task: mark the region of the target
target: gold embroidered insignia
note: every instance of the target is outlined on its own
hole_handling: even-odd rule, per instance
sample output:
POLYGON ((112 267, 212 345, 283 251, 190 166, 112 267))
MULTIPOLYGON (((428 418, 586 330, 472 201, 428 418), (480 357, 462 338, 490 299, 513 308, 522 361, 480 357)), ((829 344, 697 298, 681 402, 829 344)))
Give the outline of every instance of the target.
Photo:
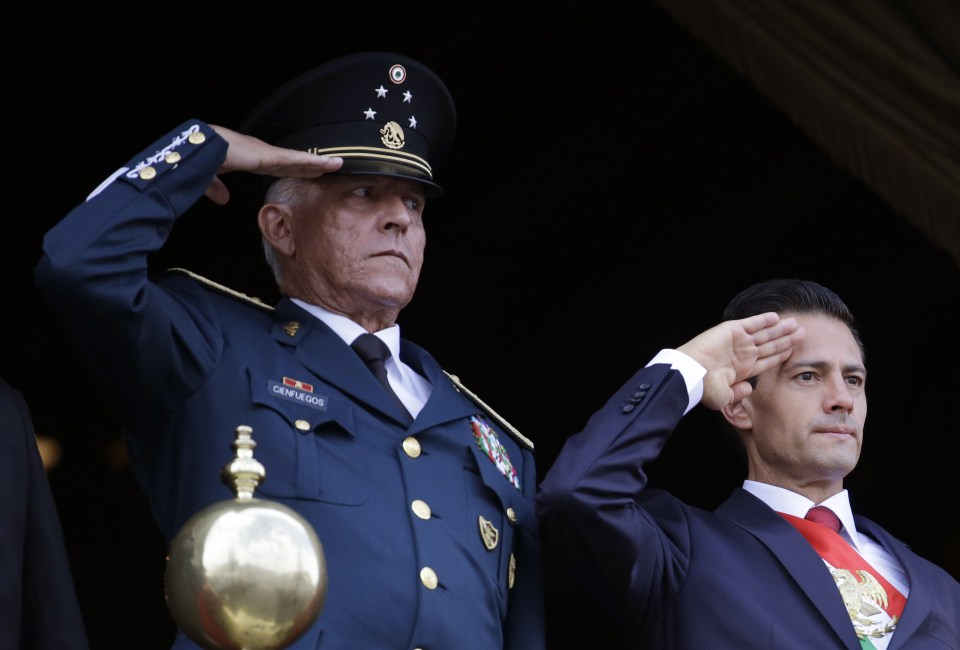
POLYGON ((897 616, 889 617, 883 609, 888 603, 887 593, 873 575, 864 570, 856 570, 855 574, 849 570, 832 568, 831 573, 839 590, 848 614, 853 624, 858 637, 862 639, 867 637, 878 638, 890 633, 895 629, 898 620, 897 616))
POLYGON ((499 532, 490 521, 479 515, 478 519, 480 536, 486 548, 491 551, 494 550, 497 545, 499 537, 499 532))
POLYGON ((391 149, 398 150, 404 147, 405 143, 405 136, 402 127, 397 123, 393 121, 388 121, 380 131, 381 136, 381 140, 386 147, 391 149))
POLYGON ((293 337, 297 332, 301 326, 300 322, 295 321, 291 321, 286 324, 283 328, 287 335, 293 337))
POLYGON ((513 553, 511 553, 509 561, 508 578, 508 589, 512 589, 514 585, 515 580, 516 568, 516 559, 513 553))

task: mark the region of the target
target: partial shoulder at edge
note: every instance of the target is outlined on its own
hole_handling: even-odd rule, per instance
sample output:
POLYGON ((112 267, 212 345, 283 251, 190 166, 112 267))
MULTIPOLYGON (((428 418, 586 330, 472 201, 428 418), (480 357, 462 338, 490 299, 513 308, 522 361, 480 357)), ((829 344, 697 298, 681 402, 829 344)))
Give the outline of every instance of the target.
POLYGON ((475 394, 464 386, 456 375, 443 371, 452 382, 457 390, 465 394, 482 409, 492 417, 520 443, 531 451, 534 451, 534 443, 523 435, 514 427, 475 394))
POLYGON ((275 309, 272 306, 265 303, 258 298, 236 291, 193 272, 182 268, 170 268, 165 271, 170 274, 175 273, 185 275, 193 279, 207 287, 225 295, 229 296, 266 311, 271 312, 275 309))

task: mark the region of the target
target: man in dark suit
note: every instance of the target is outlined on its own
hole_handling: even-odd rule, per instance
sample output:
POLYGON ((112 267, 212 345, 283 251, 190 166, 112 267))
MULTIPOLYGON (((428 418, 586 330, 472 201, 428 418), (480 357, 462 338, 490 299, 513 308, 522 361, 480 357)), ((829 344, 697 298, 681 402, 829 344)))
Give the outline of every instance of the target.
POLYGON ((56 506, 41 457, 28 407, 21 394, 6 382, 0 379, 0 471, 4 479, 4 489, 0 491, 0 512, 3 524, 0 539, 0 647, 4 650, 86 650, 88 644, 56 506))
MULTIPOLYGON (((414 295, 425 251, 424 206, 440 189, 433 172, 451 144, 455 123, 454 103, 442 81, 421 63, 396 54, 371 52, 341 58, 304 73, 267 98, 237 131, 191 119, 154 143, 111 176, 46 235, 36 281, 122 423, 133 466, 168 543, 192 514, 231 495, 219 479, 238 425, 249 425, 267 478, 256 494, 292 507, 314 527, 324 548, 329 579, 326 603, 316 623, 291 647, 332 649, 431 648, 535 650, 544 646, 540 553, 534 506, 536 475, 532 443, 481 402, 424 349, 401 337, 397 317, 414 295), (240 170, 271 177, 258 218, 266 254, 283 298, 273 307, 185 271, 170 272, 155 281, 148 279, 148 254, 162 247, 176 221, 205 194, 216 203, 226 203, 229 192, 217 174, 240 170), (386 388, 351 345, 362 340, 385 351, 386 388)), ((195 647, 180 633, 174 647, 195 647)))
POLYGON ((664 350, 625 384, 566 444, 539 488, 538 507, 545 541, 574 578, 612 612, 632 648, 810 648, 885 649, 960 648, 960 584, 945 571, 918 556, 872 521, 853 514, 843 480, 859 460, 867 407, 862 346, 849 309, 833 291, 807 280, 773 280, 745 289, 727 305, 723 322, 675 350, 664 350), (714 513, 691 507, 663 490, 648 488, 643 466, 655 459, 684 414, 698 403, 720 412, 741 443, 747 457, 748 479, 714 513), (817 514, 830 517, 831 528, 817 521, 817 514))

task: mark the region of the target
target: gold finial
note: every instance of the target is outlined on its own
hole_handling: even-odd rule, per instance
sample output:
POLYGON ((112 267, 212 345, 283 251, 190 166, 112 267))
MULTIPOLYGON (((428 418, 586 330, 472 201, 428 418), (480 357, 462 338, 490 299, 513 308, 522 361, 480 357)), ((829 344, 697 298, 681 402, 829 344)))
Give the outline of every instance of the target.
POLYGON ((243 499, 253 498, 253 492, 265 478, 265 469, 261 463, 253 458, 253 449, 257 446, 252 437, 252 427, 245 425, 236 426, 236 439, 232 444, 236 457, 221 469, 221 478, 227 485, 233 489, 237 497, 243 499))

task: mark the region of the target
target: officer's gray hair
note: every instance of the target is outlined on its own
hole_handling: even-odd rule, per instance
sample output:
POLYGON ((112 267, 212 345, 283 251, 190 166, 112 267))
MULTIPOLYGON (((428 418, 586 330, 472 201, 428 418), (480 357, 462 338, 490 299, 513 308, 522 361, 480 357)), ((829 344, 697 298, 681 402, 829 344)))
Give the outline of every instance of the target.
MULTIPOLYGON (((281 204, 295 207, 302 200, 303 194, 300 190, 302 183, 301 179, 283 178, 278 178, 270 184, 265 193, 264 204, 271 203, 281 204)), ((264 237, 262 243, 265 260, 273 275, 277 286, 281 285, 283 277, 282 270, 276 250, 264 237)))

